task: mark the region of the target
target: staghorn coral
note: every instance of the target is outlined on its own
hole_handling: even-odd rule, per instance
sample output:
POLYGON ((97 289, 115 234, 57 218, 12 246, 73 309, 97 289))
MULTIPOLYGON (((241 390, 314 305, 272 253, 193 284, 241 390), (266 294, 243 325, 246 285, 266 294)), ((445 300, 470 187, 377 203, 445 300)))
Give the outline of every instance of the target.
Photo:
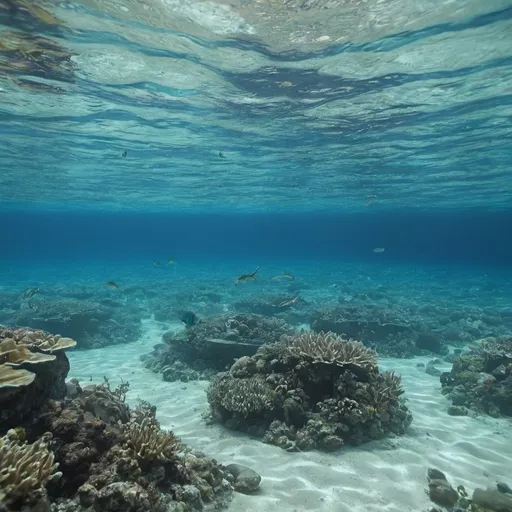
POLYGON ((122 427, 123 436, 127 445, 133 450, 137 457, 143 460, 148 461, 171 459, 179 452, 181 446, 179 441, 172 432, 162 432, 159 428, 155 428, 148 420, 144 419, 140 424, 135 421, 132 421, 122 427))
POLYGON ((393 372, 379 373, 375 353, 356 342, 346 341, 331 333, 303 333, 289 339, 284 338, 279 343, 261 347, 254 356, 236 361, 230 372, 221 374, 213 380, 207 392, 212 420, 263 438, 264 442, 275 444, 289 451, 314 449, 334 450, 346 444, 356 445, 394 433, 403 434, 411 422, 412 416, 401 399, 403 392, 400 377, 393 372))
POLYGON ((16 430, 9 430, 6 436, 0 438, 0 501, 14 507, 21 502, 28 499, 33 492, 44 489, 47 483, 60 478, 61 473, 55 472, 59 465, 54 462, 54 455, 48 448, 47 441, 51 440, 51 434, 47 434, 33 444, 21 443, 16 430))
POLYGON ((375 351, 367 348, 361 343, 352 340, 348 341, 342 337, 332 333, 317 333, 310 331, 303 331, 299 335, 295 336, 289 346, 289 350, 291 354, 315 363, 331 364, 342 367, 349 365, 354 365, 370 371, 376 367, 377 363, 377 357, 375 351))

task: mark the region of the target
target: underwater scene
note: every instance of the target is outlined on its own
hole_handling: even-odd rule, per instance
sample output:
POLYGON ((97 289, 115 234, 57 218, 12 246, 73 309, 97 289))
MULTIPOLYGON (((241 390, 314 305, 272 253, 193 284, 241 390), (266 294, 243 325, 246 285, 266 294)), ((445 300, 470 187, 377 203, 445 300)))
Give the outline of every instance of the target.
POLYGON ((508 0, 21 0, 0 1, 0 512, 512 512, 512 2, 508 0))

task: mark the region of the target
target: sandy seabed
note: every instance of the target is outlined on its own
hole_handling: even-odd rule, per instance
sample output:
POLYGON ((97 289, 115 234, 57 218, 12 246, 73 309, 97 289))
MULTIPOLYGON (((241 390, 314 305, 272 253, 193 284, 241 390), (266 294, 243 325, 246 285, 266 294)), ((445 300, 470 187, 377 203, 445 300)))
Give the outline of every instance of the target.
MULTIPOLYGON (((419 362, 427 363, 427 358, 416 358, 412 360, 382 359, 379 363, 381 370, 392 369, 402 375, 406 398, 414 419, 407 435, 370 443, 357 448, 344 448, 338 452, 327 454, 316 452, 290 453, 219 426, 206 426, 202 416, 208 409, 205 391, 208 385, 206 381, 168 383, 142 366, 140 355, 150 352, 154 344, 159 344, 164 327, 147 320, 145 334, 137 343, 86 351, 68 352, 71 365, 70 377, 78 378, 82 384, 102 382, 105 375, 114 387, 123 380, 130 383, 129 402, 134 405, 139 397, 157 406, 157 416, 163 428, 171 429, 189 445, 222 463, 240 463, 248 466, 263 476, 259 493, 249 496, 236 494, 230 508, 233 512, 290 512, 294 511, 365 512, 426 512, 432 504, 425 492, 427 467, 434 467, 443 471, 454 486, 461 484, 471 493, 475 487, 495 486, 498 481, 510 482, 512 471, 512 420, 486 417, 451 417, 446 412, 448 401, 440 392, 439 378, 425 374, 423 369, 416 366, 419 362)), ((448 370, 448 366, 438 368, 448 370)))

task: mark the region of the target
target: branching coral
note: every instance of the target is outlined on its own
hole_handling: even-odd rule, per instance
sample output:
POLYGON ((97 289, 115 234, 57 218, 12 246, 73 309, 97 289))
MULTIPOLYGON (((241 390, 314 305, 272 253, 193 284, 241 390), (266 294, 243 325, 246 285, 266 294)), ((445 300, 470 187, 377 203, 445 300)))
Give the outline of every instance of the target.
POLYGON ((171 432, 163 432, 149 423, 146 419, 140 424, 134 421, 122 426, 125 442, 135 453, 138 458, 147 461, 171 459, 180 451, 181 444, 177 437, 171 432))
POLYGON ((371 370, 377 366, 377 357, 375 351, 367 348, 361 343, 353 341, 347 341, 344 338, 333 333, 317 333, 310 331, 306 332, 304 331, 294 337, 289 347, 290 353, 315 363, 333 364, 342 367, 349 365, 355 365, 367 370, 371 370))
POLYGON ((256 377, 241 379, 236 379, 225 377, 213 379, 207 391, 208 399, 213 408, 217 408, 234 413, 238 413, 245 417, 261 414, 267 411, 273 410, 276 404, 276 393, 267 385, 263 379, 256 377))
POLYGON ((23 444, 19 442, 18 436, 14 430, 10 430, 5 437, 0 438, 0 499, 22 499, 34 491, 45 487, 47 483, 51 480, 60 478, 61 474, 56 471, 58 464, 54 463, 54 454, 49 450, 45 437, 32 444, 23 444))

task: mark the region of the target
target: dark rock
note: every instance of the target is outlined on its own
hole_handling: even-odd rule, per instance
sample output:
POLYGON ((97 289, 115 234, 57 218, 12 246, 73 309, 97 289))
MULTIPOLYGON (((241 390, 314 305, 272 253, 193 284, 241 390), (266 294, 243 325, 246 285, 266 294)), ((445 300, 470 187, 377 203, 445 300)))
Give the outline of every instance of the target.
POLYGON ((507 484, 503 482, 499 482, 498 484, 497 482, 497 489, 502 493, 508 494, 512 494, 512 490, 507 484))
POLYGON ((497 490, 485 490, 476 488, 473 493, 472 502, 476 505, 494 512, 512 512, 512 497, 497 490))
POLYGON ((467 415, 469 411, 466 407, 462 406, 460 406, 452 405, 448 407, 447 412, 449 415, 454 416, 465 416, 467 415))
POLYGON ((429 496, 432 501, 437 504, 449 508, 455 506, 459 497, 457 492, 448 482, 445 475, 438 470, 431 468, 428 470, 429 486, 429 496))
POLYGON ((234 477, 234 489, 239 492, 247 494, 254 492, 258 489, 261 481, 261 476, 253 470, 245 466, 234 463, 226 466, 225 469, 234 477))
POLYGON ((447 481, 447 479, 444 473, 437 469, 433 468, 429 468, 428 471, 427 475, 429 479, 434 480, 443 480, 447 481))
POLYGON ((440 334, 432 332, 424 332, 418 334, 417 339, 415 343, 416 347, 423 350, 427 350, 436 353, 440 353, 442 346, 442 338, 440 334))

